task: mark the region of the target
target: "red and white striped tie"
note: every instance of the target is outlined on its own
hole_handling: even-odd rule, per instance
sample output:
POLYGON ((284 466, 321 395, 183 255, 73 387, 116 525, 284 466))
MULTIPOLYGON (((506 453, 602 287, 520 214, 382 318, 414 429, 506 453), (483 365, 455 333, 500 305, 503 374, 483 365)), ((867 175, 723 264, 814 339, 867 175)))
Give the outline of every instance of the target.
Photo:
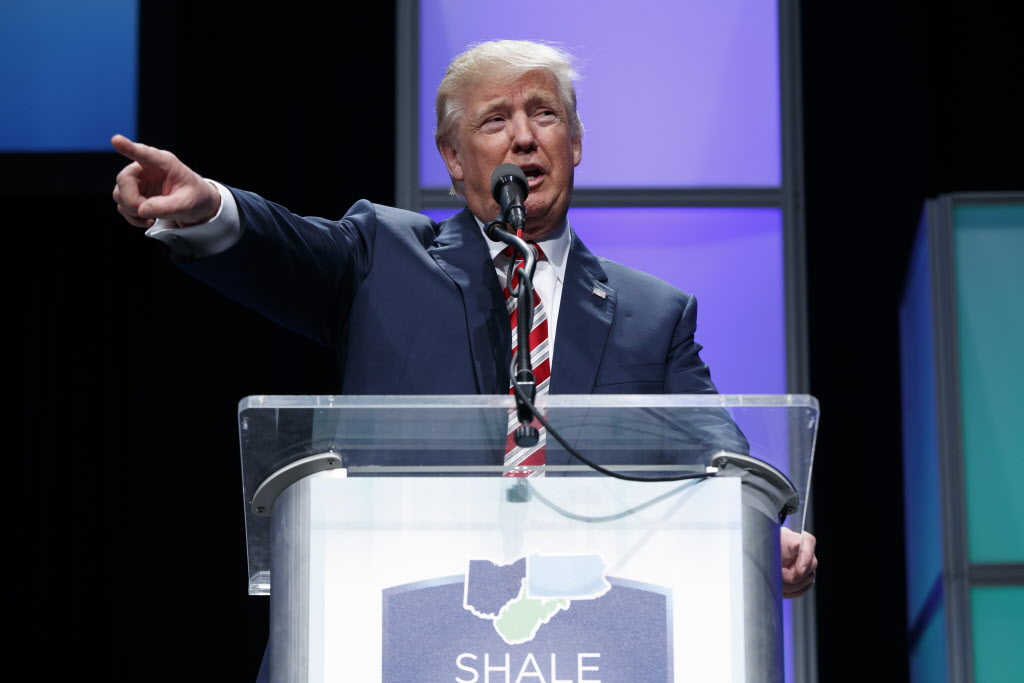
MULTIPOLYGON (((524 448, 517 446, 514 439, 514 433, 519 424, 517 414, 514 409, 509 415, 504 465, 511 469, 505 476, 517 477, 542 476, 543 473, 529 468, 545 465, 546 431, 535 418, 532 424, 539 432, 539 440, 535 446, 524 448)), ((536 382, 536 398, 546 395, 549 387, 551 371, 547 313, 538 293, 534 288, 534 315, 529 340, 531 363, 536 382)), ((510 296, 509 285, 505 285, 504 292, 510 321, 512 337, 511 345, 512 359, 516 355, 518 347, 517 322, 517 298, 510 296)), ((521 257, 517 259, 512 279, 513 289, 518 285, 518 272, 523 262, 521 257)), ((510 246, 502 252, 508 258, 513 258, 513 250, 510 246)), ((539 261, 545 258, 541 249, 535 245, 539 261)), ((511 380, 509 394, 514 394, 511 380)))

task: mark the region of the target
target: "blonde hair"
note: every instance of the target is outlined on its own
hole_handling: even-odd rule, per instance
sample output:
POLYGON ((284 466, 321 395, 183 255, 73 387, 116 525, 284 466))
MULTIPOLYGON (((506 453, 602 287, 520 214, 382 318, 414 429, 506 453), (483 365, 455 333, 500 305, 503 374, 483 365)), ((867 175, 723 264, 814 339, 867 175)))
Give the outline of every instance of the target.
MULTIPOLYGON (((438 148, 455 146, 455 134, 464 112, 463 93, 484 78, 491 82, 512 82, 531 72, 541 70, 549 72, 554 78, 561 103, 568 115, 570 135, 575 143, 583 137, 584 129, 577 110, 577 98, 574 84, 580 76, 572 64, 572 56, 564 50, 551 44, 532 41, 510 40, 497 40, 474 44, 451 61, 437 90, 435 106, 436 119, 435 142, 438 148)), ((452 179, 451 193, 463 199, 462 183, 452 179)))

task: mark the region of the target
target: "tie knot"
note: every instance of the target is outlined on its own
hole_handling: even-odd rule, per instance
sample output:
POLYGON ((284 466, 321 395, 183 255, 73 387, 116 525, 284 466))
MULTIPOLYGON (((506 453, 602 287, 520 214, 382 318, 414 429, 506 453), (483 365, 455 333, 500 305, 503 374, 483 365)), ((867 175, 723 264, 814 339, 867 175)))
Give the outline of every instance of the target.
MULTIPOLYGON (((500 252, 500 254, 510 259, 518 257, 516 251, 512 246, 508 246, 500 252)), ((538 261, 545 260, 546 256, 540 246, 533 242, 528 242, 536 251, 538 261)), ((522 260, 521 258, 516 260, 522 260)))

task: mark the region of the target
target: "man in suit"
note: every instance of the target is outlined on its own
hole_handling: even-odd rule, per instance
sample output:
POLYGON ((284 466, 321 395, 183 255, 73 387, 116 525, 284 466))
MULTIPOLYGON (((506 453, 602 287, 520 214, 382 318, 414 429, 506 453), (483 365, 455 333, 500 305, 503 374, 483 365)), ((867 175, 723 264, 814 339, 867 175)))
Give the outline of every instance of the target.
MULTIPOLYGON (((340 221, 300 217, 252 193, 229 189, 200 177, 170 153, 114 136, 113 147, 133 161, 118 176, 114 198, 124 218, 167 244, 181 267, 213 287, 287 327, 325 343, 337 351, 345 394, 460 394, 509 392, 511 333, 503 288, 505 267, 500 244, 487 241, 481 228, 500 211, 490 189, 491 172, 502 163, 514 163, 524 171, 529 187, 522 238, 538 244, 546 256, 538 265, 534 283, 547 313, 551 393, 710 393, 716 391, 695 339, 696 305, 695 298, 653 277, 593 256, 567 224, 575 167, 581 162, 583 127, 576 110, 575 75, 567 54, 546 45, 522 41, 493 41, 467 51, 452 61, 438 91, 436 141, 457 195, 466 200, 466 210, 439 225, 418 214, 359 201, 340 221)), ((814 536, 782 532, 784 594, 792 598, 810 589, 815 577, 814 536)), ((729 424, 709 429, 708 440, 729 450, 736 437, 729 424)))

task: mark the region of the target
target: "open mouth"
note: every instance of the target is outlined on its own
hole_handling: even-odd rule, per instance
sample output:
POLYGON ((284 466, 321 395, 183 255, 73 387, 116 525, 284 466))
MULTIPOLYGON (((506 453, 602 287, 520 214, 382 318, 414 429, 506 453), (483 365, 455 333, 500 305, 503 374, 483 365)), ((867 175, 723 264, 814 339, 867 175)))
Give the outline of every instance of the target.
POLYGON ((534 184, 538 179, 544 175, 542 171, 538 168, 523 168, 524 173, 527 179, 530 184, 534 184))

